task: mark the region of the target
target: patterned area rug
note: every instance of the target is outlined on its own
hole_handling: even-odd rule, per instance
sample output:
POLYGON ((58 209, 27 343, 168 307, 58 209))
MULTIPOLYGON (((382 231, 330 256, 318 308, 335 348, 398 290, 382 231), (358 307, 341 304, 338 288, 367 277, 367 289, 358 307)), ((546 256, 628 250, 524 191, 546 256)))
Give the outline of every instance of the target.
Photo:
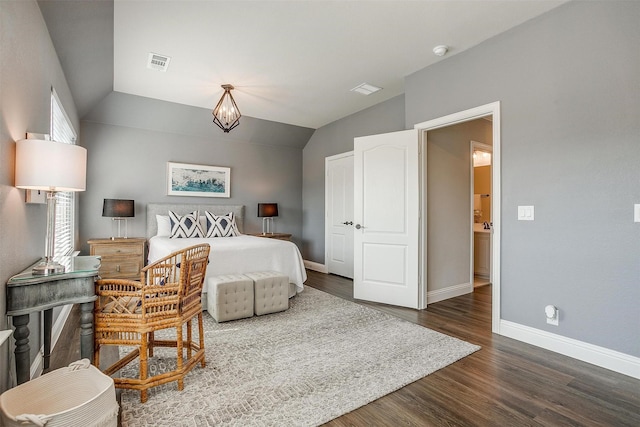
MULTIPOLYGON (((341 299, 306 286, 303 292, 290 300, 290 309, 284 312, 219 324, 205 312, 205 329, 206 369, 198 365, 186 376, 184 390, 180 393, 175 382, 150 389, 147 404, 139 403, 139 393, 127 390, 122 393, 122 426, 311 426, 320 425, 394 391, 478 350, 477 346, 399 319, 373 309, 341 299)), ((169 369, 175 364, 172 349, 156 349, 150 367, 151 374, 169 369)), ((132 363, 124 375, 135 376, 137 365, 132 363)))

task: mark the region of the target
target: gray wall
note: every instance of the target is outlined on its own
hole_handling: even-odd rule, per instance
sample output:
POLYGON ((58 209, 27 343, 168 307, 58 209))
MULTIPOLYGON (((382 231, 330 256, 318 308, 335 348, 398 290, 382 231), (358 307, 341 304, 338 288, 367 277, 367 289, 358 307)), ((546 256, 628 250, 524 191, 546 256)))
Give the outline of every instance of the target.
POLYGON ((87 191, 80 198, 80 237, 82 252, 88 253, 87 239, 110 237, 112 232, 112 220, 101 217, 103 198, 134 199, 136 204, 136 217, 129 221, 129 237, 144 237, 146 229, 146 204, 151 202, 180 203, 245 204, 245 233, 262 232, 262 222, 257 216, 257 202, 278 202, 280 216, 274 221, 275 231, 291 233, 295 242, 299 243, 302 233, 302 150, 312 133, 310 129, 246 117, 242 117, 240 126, 226 135, 213 123, 210 110, 114 92, 109 95, 83 119, 81 126, 81 138, 88 151, 87 191), (167 196, 166 170, 168 161, 227 167, 231 167, 231 198, 216 198, 167 196))
POLYGON ((404 129, 404 96, 401 95, 352 115, 317 129, 303 150, 303 242, 301 250, 304 259, 319 263, 324 263, 325 253, 324 236, 325 158, 329 156, 346 152, 353 150, 353 139, 357 137, 390 132, 404 129))
POLYGON ((473 48, 406 77, 406 126, 495 101, 501 101, 502 170, 501 243, 502 319, 640 357, 640 307, 640 224, 633 222, 633 203, 640 203, 640 40, 640 2, 571 2, 473 48), (556 327, 546 324, 543 309, 547 303, 560 307, 560 324, 556 327), (517 205, 535 205, 535 222, 516 221, 517 205))
POLYGON ((445 289, 454 286, 468 284, 470 280, 471 240, 472 236, 471 223, 471 165, 470 140, 491 144, 492 123, 483 119, 479 119, 427 132, 427 272, 428 292, 445 289))
POLYGON ((114 32, 114 1, 66 1, 38 0, 38 5, 47 24, 52 41, 70 87, 79 117, 83 117, 100 101, 113 90, 114 32))
MULTIPOLYGON (((7 329, 6 302, 6 282, 10 277, 26 268, 44 255, 44 246, 46 219, 45 205, 28 205, 24 203, 25 191, 14 188, 15 141, 25 138, 25 132, 49 133, 50 119, 50 100, 51 86, 55 88, 76 130, 78 129, 78 117, 62 70, 36 1, 0 1, 0 315, 0 329, 7 329)), ((10 369, 14 378, 14 364, 9 365, 9 345, 5 344, 0 351, 0 391, 7 389, 10 381, 8 374, 10 369)), ((31 357, 33 361, 41 345, 39 316, 32 314, 30 325, 31 357)))

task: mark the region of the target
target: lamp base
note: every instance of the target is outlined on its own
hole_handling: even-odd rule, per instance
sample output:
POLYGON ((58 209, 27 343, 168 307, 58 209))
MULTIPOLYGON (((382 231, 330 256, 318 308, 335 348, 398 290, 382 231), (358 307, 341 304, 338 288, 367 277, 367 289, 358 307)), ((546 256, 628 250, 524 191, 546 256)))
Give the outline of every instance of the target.
POLYGON ((275 234, 271 230, 272 225, 273 221, 273 218, 269 217, 263 217, 263 222, 262 227, 263 225, 262 235, 273 234, 275 234))
POLYGON ((44 276, 63 273, 65 272, 65 266, 58 263, 50 260, 51 261, 43 261, 33 267, 32 272, 33 275, 44 276))
POLYGON ((117 237, 112 236, 110 240, 123 239, 127 239, 128 237, 128 225, 127 218, 123 217, 115 217, 111 219, 118 224, 117 229, 117 237), (121 235, 121 222, 124 221, 125 225, 124 230, 124 236, 121 235))

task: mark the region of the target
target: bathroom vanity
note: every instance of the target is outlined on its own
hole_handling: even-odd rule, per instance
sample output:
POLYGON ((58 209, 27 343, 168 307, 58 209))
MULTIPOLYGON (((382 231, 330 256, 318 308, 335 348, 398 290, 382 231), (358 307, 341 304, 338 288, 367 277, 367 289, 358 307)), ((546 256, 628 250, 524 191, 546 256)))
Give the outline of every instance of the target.
POLYGON ((491 230, 485 229, 482 223, 474 223, 474 275, 489 279, 490 275, 491 251, 491 230))

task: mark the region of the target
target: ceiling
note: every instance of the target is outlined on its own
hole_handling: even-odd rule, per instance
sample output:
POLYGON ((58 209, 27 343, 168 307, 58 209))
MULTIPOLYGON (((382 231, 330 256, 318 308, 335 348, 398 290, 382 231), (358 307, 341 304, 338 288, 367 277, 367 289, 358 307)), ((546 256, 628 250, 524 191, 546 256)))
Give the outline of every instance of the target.
POLYGON ((403 93, 405 76, 463 51, 563 3, 559 1, 400 1, 178 1, 63 1, 39 0, 40 5, 81 115, 86 114, 98 97, 96 87, 108 88, 115 91, 210 109, 214 107, 223 92, 220 85, 229 83, 235 86, 233 93, 242 115, 305 127, 316 128, 403 93), (146 68, 150 52, 171 57, 166 73, 146 68), (364 96, 349 90, 364 82, 384 88, 375 94, 364 96), (99 15, 102 26, 81 25, 77 16, 83 8, 87 12, 81 17, 86 23, 92 13, 99 15), (432 49, 441 44, 449 45, 449 53, 443 57, 435 56, 432 49), (101 28, 113 9, 112 28, 101 28), (93 91, 92 101, 81 98, 91 87, 93 91), (100 64, 108 69, 102 71, 94 69, 100 64), (111 42, 114 56, 107 51, 111 42))

